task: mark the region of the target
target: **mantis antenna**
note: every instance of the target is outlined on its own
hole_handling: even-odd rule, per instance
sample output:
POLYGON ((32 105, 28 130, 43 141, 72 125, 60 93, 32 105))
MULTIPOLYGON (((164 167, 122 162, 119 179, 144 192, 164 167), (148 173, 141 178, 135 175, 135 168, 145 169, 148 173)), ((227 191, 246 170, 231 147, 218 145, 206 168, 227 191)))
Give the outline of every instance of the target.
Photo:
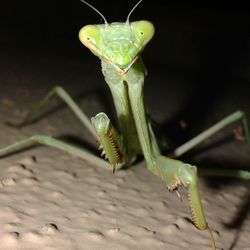
POLYGON ((93 6, 84 0, 79 0, 91 8, 101 16, 104 21, 105 25, 108 26, 109 25, 106 19, 103 14, 99 11, 93 6))
POLYGON ((126 23, 129 23, 129 19, 131 15, 136 8, 142 1, 142 0, 138 1, 137 3, 132 9, 129 13, 127 17, 126 23))

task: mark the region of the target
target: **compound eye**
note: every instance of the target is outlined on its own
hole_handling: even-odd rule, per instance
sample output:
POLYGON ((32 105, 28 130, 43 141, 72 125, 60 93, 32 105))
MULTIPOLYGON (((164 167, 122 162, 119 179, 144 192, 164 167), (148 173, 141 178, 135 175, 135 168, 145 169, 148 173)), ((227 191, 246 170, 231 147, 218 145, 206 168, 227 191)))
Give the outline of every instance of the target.
POLYGON ((141 41, 143 45, 143 46, 147 44, 150 41, 154 34, 154 27, 152 23, 148 21, 142 20, 144 21, 140 21, 134 22, 133 21, 132 26, 137 36, 141 41))
POLYGON ((98 47, 98 46, 100 39, 100 31, 98 27, 99 26, 93 25, 85 25, 79 32, 79 38, 82 43, 87 47, 91 49, 93 49, 93 47, 98 47))

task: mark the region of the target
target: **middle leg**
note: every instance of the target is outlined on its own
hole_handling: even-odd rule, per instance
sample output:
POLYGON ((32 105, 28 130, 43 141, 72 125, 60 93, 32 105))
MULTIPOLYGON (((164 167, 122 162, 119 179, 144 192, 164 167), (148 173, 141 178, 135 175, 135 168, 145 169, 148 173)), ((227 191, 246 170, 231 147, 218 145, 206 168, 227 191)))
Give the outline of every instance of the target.
POLYGON ((4 148, 0 149, 0 157, 3 157, 7 155, 11 154, 15 152, 29 148, 38 144, 49 146, 59 149, 66 152, 77 156, 89 162, 99 166, 102 167, 107 168, 111 165, 110 164, 99 157, 96 156, 86 150, 70 145, 54 138, 48 136, 40 135, 34 135, 7 146, 4 148))
POLYGON ((243 125, 245 133, 245 137, 248 144, 250 147, 250 133, 248 123, 244 112, 240 111, 237 111, 232 114, 228 116, 211 127, 182 145, 175 149, 172 155, 172 156, 177 157, 179 157, 187 152, 207 139, 215 134, 222 129, 231 124, 240 120, 242 120, 243 125))
POLYGON ((34 119, 38 114, 40 112, 46 107, 49 102, 54 96, 58 96, 59 97, 65 102, 80 121, 88 130, 93 136, 93 137, 97 139, 97 137, 96 133, 93 128, 89 118, 88 118, 80 108, 70 96, 62 87, 58 86, 56 86, 43 98, 40 101, 27 115, 22 122, 15 124, 11 124, 12 126, 17 127, 22 127, 28 124, 34 120, 34 119))

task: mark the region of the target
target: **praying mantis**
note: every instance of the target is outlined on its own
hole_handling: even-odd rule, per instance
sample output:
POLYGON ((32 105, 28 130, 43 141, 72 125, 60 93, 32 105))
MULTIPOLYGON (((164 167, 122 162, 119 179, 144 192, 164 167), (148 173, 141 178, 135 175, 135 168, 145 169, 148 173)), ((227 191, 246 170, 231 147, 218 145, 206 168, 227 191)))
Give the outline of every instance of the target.
POLYGON ((0 157, 39 144, 50 146, 73 154, 95 165, 106 168, 112 167, 113 172, 122 168, 130 166, 136 161, 138 155, 144 156, 148 170, 160 178, 169 191, 178 191, 178 187, 184 186, 187 190, 193 224, 199 230, 208 230, 212 250, 217 250, 212 231, 207 222, 202 203, 198 183, 198 174, 204 176, 226 176, 244 179, 250 179, 250 172, 242 170, 222 169, 199 169, 195 166, 188 164, 176 159, 225 127, 234 122, 241 120, 244 127, 246 141, 250 145, 250 134, 246 117, 244 113, 240 111, 235 112, 184 144, 180 146, 171 153, 172 158, 162 155, 161 146, 156 137, 145 109, 143 93, 144 89, 144 79, 147 72, 140 55, 154 35, 154 27, 152 23, 144 20, 132 22, 129 21, 130 15, 142 0, 137 3, 128 15, 126 22, 109 24, 102 14, 85 0, 80 0, 97 12, 104 19, 104 24, 84 26, 79 33, 80 41, 95 55, 101 59, 102 70, 105 80, 109 87, 113 98, 119 123, 119 130, 114 126, 107 115, 103 112, 99 113, 90 120, 62 87, 55 87, 30 111, 22 122, 15 126, 20 127, 24 126, 32 121, 54 96, 59 96, 70 108, 80 121, 100 143, 100 148, 106 161, 94 155, 87 151, 65 143, 54 138, 42 135, 35 135, 12 144, 0 150, 0 157))

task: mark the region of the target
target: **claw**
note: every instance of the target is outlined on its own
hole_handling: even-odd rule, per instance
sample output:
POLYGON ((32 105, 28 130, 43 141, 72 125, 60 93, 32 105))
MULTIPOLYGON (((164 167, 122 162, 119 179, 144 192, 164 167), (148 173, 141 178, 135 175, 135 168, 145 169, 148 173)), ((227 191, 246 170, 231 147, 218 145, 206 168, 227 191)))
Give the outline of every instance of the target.
POLYGON ((114 174, 116 169, 116 165, 114 163, 112 171, 113 175, 114 174))
POLYGON ((179 190, 175 190, 176 193, 179 199, 182 201, 182 198, 179 192, 177 191, 179 190))

